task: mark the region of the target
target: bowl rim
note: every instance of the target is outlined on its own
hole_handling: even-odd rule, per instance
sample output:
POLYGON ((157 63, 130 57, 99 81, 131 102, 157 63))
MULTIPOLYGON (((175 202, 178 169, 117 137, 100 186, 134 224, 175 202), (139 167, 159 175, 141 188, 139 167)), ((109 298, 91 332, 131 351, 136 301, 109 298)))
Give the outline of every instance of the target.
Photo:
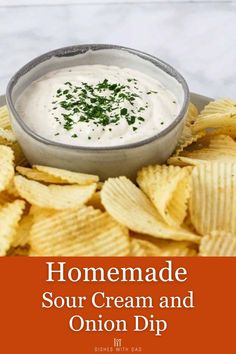
POLYGON ((89 151, 94 151, 98 152, 114 150, 121 150, 139 148, 167 135, 172 130, 185 118, 189 102, 190 95, 187 83, 183 76, 173 67, 164 61, 154 56, 139 50, 123 46, 110 44, 79 44, 81 45, 76 45, 64 47, 52 50, 36 57, 27 63, 16 72, 9 81, 6 90, 6 102, 14 118, 26 134, 43 144, 67 149, 89 151), (90 50, 94 51, 110 49, 121 50, 135 55, 150 62, 170 76, 177 80, 182 87, 184 96, 182 107, 173 122, 162 131, 148 138, 135 142, 121 145, 107 146, 81 146, 66 144, 50 140, 38 134, 34 131, 25 123, 16 110, 12 98, 12 92, 15 85, 19 79, 21 77, 38 65, 54 57, 65 57, 83 54, 90 50))

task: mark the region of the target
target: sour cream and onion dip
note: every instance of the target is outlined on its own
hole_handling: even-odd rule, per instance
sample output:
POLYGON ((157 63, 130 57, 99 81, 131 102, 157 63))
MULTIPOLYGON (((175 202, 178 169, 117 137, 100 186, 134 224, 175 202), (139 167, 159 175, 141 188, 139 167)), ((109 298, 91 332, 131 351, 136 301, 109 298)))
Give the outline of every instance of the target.
POLYGON ((49 72, 33 82, 21 93, 16 102, 16 110, 28 126, 38 134, 52 141, 77 146, 99 147, 110 146, 117 146, 142 141, 162 131, 174 121, 181 109, 181 103, 175 95, 157 79, 137 70, 108 65, 78 65, 49 72))

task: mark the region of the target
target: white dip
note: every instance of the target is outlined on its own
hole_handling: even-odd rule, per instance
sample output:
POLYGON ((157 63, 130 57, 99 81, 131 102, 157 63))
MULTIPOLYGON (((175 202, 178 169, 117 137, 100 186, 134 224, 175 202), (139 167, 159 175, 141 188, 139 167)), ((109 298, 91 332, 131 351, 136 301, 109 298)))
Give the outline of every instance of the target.
POLYGON ((111 146, 137 142, 152 136, 168 127, 179 113, 180 105, 176 97, 157 80, 133 69, 101 65, 81 65, 51 72, 31 84, 22 94, 17 101, 16 106, 17 110, 28 126, 39 135, 50 140, 67 144, 81 146, 111 146))

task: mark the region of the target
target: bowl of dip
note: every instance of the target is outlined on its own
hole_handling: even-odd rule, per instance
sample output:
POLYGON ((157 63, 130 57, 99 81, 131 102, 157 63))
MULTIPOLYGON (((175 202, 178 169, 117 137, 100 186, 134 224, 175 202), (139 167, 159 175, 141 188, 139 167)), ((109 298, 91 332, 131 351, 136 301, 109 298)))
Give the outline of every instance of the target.
POLYGON ((94 44, 72 46, 51 51, 34 59, 19 70, 11 79, 7 88, 6 99, 14 132, 30 164, 46 165, 80 172, 98 174, 102 180, 112 176, 125 175, 133 179, 138 169, 145 165, 165 162, 175 148, 182 131, 189 102, 189 91, 185 80, 174 68, 157 58, 137 50, 113 45, 94 44))

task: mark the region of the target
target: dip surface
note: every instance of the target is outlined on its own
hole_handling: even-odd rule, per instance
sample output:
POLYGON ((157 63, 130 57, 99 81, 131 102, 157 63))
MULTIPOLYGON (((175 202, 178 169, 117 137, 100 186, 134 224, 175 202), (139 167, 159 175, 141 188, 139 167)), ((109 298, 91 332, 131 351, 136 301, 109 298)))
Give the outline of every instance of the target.
POLYGON ((81 65, 50 72, 28 86, 16 102, 16 109, 28 126, 39 135, 52 141, 78 146, 88 146, 99 147, 123 145, 140 141, 152 136, 163 130, 173 122, 180 110, 180 105, 176 97, 157 80, 133 69, 101 65, 81 65))

